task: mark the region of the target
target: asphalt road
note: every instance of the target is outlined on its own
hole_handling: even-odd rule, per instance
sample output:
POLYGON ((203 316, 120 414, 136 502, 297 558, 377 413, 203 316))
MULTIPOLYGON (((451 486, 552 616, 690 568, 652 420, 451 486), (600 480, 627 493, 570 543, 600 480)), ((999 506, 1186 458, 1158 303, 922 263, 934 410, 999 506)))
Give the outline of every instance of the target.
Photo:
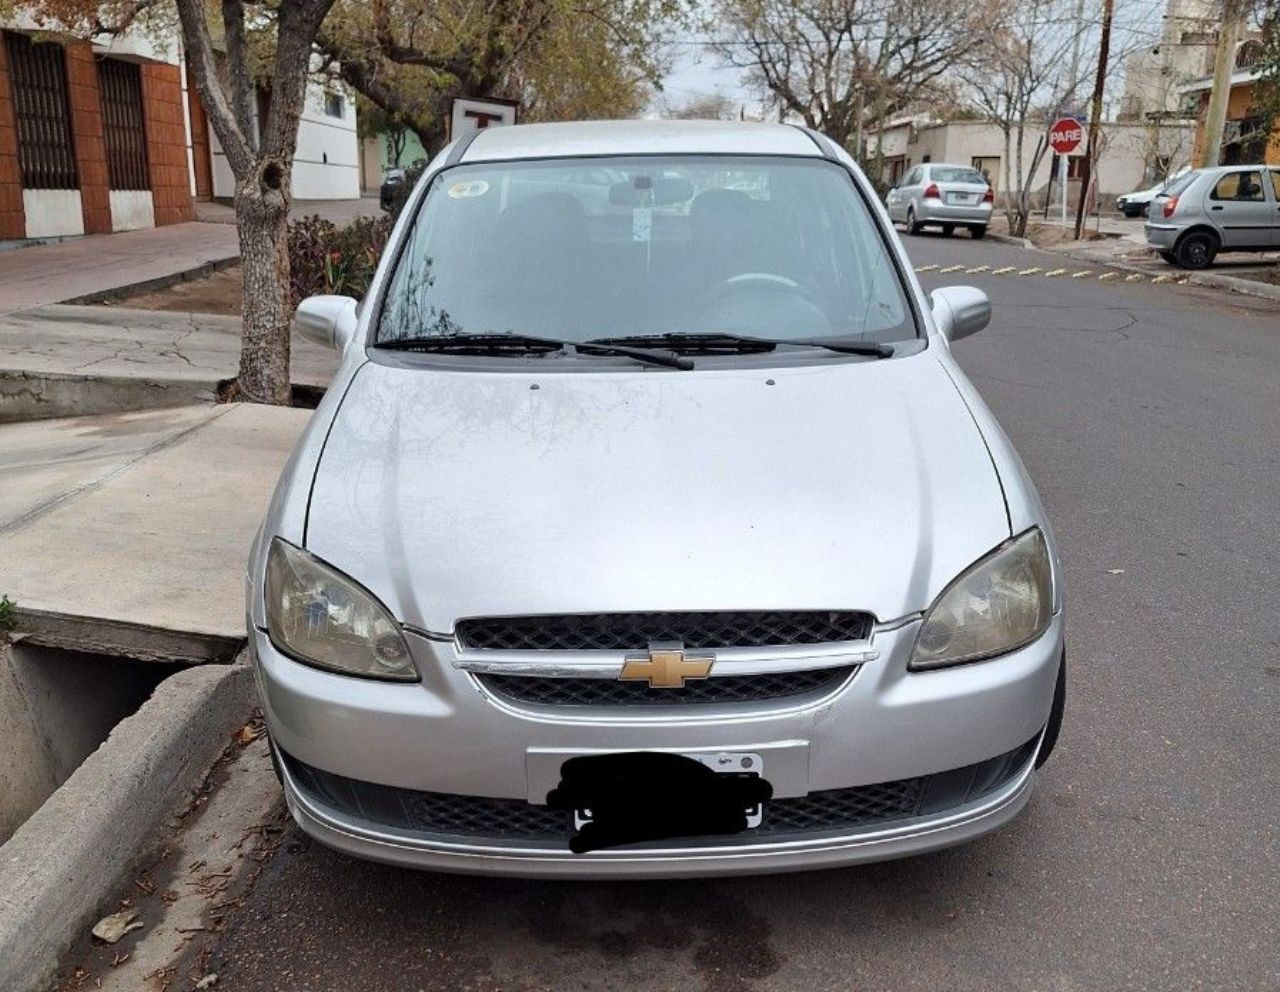
MULTIPOLYGON (((266 869, 207 966, 230 990, 636 990, 957 990, 1280 989, 1280 752, 1276 716, 1280 699, 1280 564, 1280 307, 1190 288, 1033 277, 929 275, 925 288, 962 280, 986 288, 997 308, 992 328, 957 345, 957 354, 1022 453, 1051 514, 1065 555, 1069 601, 1070 700, 1063 738, 1026 813, 1006 830, 969 846, 901 862, 827 873, 678 883, 578 884, 468 879, 401 871, 350 861, 292 834, 266 869)), ((1044 257, 999 245, 928 236, 907 239, 915 264, 1046 265, 1044 257)))

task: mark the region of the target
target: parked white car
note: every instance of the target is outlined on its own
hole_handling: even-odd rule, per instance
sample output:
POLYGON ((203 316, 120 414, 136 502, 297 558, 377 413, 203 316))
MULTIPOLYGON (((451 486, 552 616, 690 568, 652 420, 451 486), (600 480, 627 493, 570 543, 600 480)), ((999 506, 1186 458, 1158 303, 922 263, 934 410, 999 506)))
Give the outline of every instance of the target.
POLYGON ((1151 187, 1119 196, 1116 201, 1116 206, 1124 216, 1131 218, 1147 215, 1150 204, 1160 194, 1175 180, 1189 171, 1189 167, 1184 167, 1177 172, 1151 187))

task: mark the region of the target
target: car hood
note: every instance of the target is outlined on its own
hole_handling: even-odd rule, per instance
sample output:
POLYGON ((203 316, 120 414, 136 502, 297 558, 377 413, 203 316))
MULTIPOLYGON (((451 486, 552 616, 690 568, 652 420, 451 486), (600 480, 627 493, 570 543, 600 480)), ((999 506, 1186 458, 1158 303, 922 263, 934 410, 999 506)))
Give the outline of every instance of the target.
POLYGON ((923 609, 959 572, 1010 535, 1003 494, 983 439, 940 358, 928 352, 880 362, 834 360, 793 368, 674 371, 659 369, 525 373, 406 368, 369 362, 356 375, 337 413, 316 472, 304 540, 308 549, 372 590, 403 623, 446 634, 464 616, 679 610, 858 609, 885 621, 923 609))

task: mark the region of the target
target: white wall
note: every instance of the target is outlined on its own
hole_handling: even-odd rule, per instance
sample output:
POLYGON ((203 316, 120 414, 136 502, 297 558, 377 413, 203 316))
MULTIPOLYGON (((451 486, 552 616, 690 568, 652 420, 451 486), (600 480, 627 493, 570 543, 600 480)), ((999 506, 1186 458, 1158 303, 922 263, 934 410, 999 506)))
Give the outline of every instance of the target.
POLYGON ((33 190, 23 189, 23 197, 27 238, 35 238, 80 235, 84 234, 81 194, 79 190, 33 190))
POLYGON ((150 228, 155 226, 154 219, 153 198, 150 190, 109 190, 109 198, 113 232, 150 228))
POLYGON ((342 97, 342 117, 334 117, 326 114, 326 88, 313 84, 308 87, 305 107, 301 118, 293 174, 293 196, 297 199, 352 199, 360 197, 359 144, 356 132, 356 111, 352 95, 343 88, 334 87, 331 91, 342 97))
MULTIPOLYGON (((351 94, 343 89, 343 113, 341 117, 331 117, 325 113, 325 87, 313 82, 308 85, 304 110, 300 122, 292 179, 292 197, 301 200, 354 199, 360 196, 359 142, 356 133, 356 110, 351 94)), ((234 178, 216 136, 210 127, 210 140, 213 177, 213 195, 217 198, 231 198, 234 194, 234 178)))

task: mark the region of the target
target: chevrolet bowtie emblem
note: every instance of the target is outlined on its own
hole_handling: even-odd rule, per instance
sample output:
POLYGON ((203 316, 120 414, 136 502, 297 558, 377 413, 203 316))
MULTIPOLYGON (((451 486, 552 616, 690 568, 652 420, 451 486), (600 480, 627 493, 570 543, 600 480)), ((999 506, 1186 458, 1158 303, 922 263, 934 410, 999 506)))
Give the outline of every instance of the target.
POLYGON ((650 688, 682 688, 688 679, 703 679, 708 678, 716 657, 710 653, 686 653, 681 642, 654 642, 646 653, 626 656, 619 678, 626 681, 647 681, 650 688))

